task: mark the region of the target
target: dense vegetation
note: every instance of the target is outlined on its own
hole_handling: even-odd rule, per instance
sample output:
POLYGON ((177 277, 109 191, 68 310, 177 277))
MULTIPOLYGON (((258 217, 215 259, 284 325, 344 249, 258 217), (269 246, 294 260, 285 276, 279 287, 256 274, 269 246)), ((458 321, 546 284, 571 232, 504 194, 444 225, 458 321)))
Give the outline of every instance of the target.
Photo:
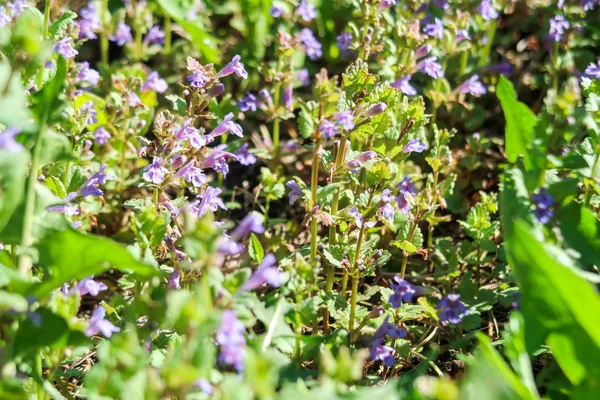
POLYGON ((600 390, 600 180, 600 0, 148 0, 46 1, 13 0, 0 5, 0 399, 39 399, 367 399, 593 399, 600 390))

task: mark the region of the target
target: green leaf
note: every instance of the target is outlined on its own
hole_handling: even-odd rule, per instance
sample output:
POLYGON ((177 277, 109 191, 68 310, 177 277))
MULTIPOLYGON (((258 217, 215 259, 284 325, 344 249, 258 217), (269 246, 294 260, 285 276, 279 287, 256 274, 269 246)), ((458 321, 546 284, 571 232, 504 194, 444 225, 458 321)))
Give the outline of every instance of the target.
POLYGON ((24 151, 18 152, 10 152, 0 149, 0 232, 2 232, 12 215, 19 205, 23 197, 26 178, 25 176, 30 157, 28 152, 24 151))
POLYGON ((566 243, 581 254, 581 260, 586 266, 595 265, 600 265, 600 222, 594 213, 580 204, 572 201, 569 205, 560 207, 558 214, 558 218, 560 223, 560 228, 566 243))
POLYGON ((186 101, 182 98, 173 94, 168 95, 164 97, 171 103, 171 110, 172 110, 179 115, 184 116, 188 115, 187 114, 187 105, 186 101))
POLYGON ((63 33, 67 28, 77 18, 77 14, 71 11, 65 11, 62 15, 49 26, 48 30, 50 37, 58 36, 62 37, 63 33))
POLYGON ((409 255, 415 254, 417 252, 417 248, 410 242, 406 240, 395 240, 397 241, 392 241, 391 244, 401 249, 406 253, 409 255))
POLYGON ((248 247, 248 251, 251 258, 259 264, 262 260, 264 256, 264 250, 260 242, 254 233, 252 233, 250 237, 250 241, 248 247))
POLYGON ((537 118, 529 108, 523 103, 518 101, 513 85, 509 80, 500 75, 500 80, 496 88, 496 92, 502 106, 506 121, 506 129, 505 133, 506 139, 506 151, 507 157, 510 162, 516 162, 519 156, 524 156, 525 167, 529 170, 532 166, 530 152, 528 148, 532 141, 534 136, 534 130, 537 124, 537 118))
POLYGON ((76 158, 73 153, 70 142, 66 135, 49 130, 43 136, 41 141, 42 151, 40 157, 40 167, 42 167, 55 162, 62 161, 75 160, 76 158))
POLYGON ((124 246, 110 239, 98 236, 84 234, 71 229, 67 229, 48 236, 36 246, 39 252, 39 264, 50 270, 50 276, 34 288, 33 292, 41 298, 64 283, 76 279, 80 279, 103 272, 111 268, 130 273, 142 278, 146 278, 160 274, 159 270, 144 264, 135 259, 124 246))
POLYGON ((66 62, 63 57, 59 57, 57 62, 56 73, 53 79, 46 82, 41 90, 32 95, 33 105, 31 109, 39 121, 43 121, 49 123, 54 123, 62 118, 62 110, 66 103, 64 99, 63 90, 66 85, 66 62))
POLYGON ((13 28, 11 40, 13 48, 26 52, 32 58, 36 56, 42 51, 43 45, 42 39, 43 35, 43 14, 35 7, 26 7, 21 13, 17 19, 13 28))
POLYGON ((21 82, 21 75, 15 71, 11 71, 11 67, 8 62, 4 61, 0 63, 0 88, 6 88, 4 92, 0 94, 0 123, 8 127, 17 127, 22 128, 30 125, 30 113, 27 104, 27 96, 21 82))
POLYGON ((461 399, 472 400, 484 399, 489 400, 499 400, 534 399, 538 396, 533 396, 504 361, 490 343, 488 338, 480 333, 476 333, 480 343, 479 348, 474 358, 474 361, 469 370, 464 384, 461 389, 461 399))
POLYGON ((66 346, 69 335, 69 328, 66 320, 46 308, 41 308, 35 311, 37 318, 26 318, 20 325, 15 335, 13 353, 16 356, 21 355, 28 352, 32 352, 46 346, 53 348, 60 348, 66 346))
POLYGON ((303 138, 308 138, 312 137, 314 130, 314 122, 313 117, 310 111, 307 108, 303 107, 302 108, 299 115, 298 122, 299 131, 303 138))
POLYGON ((569 380, 575 385, 582 383, 584 379, 600 379, 600 328, 595 317, 600 315, 600 296, 591 284, 567 267, 559 263, 555 256, 549 254, 541 243, 536 240, 525 223, 518 221, 514 224, 513 237, 506 244, 507 256, 521 289, 520 306, 526 321, 525 328, 527 350, 531 354, 545 342, 551 347, 554 357, 569 380))

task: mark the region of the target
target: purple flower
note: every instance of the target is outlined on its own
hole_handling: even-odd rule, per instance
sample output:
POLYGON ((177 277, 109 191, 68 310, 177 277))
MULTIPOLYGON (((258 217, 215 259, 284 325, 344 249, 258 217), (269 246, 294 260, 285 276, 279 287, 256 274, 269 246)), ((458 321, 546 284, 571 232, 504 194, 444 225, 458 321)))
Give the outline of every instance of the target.
POLYGON ((201 166, 203 169, 208 168, 212 168, 216 171, 222 173, 225 177, 229 170, 227 160, 231 158, 232 159, 237 160, 237 157, 233 154, 222 150, 226 145, 221 145, 212 149, 209 155, 205 157, 203 161, 201 166))
POLYGON ((417 94, 417 91, 410 83, 412 77, 413 76, 409 74, 402 77, 390 84, 390 86, 399 90, 404 94, 407 95, 413 96, 417 94))
POLYGON ((232 121, 233 113, 228 113, 224 118, 224 120, 208 135, 213 138, 214 138, 219 136, 227 132, 229 132, 239 137, 243 137, 243 131, 240 125, 232 121))
POLYGON ((541 188, 539 192, 532 197, 533 202, 534 202, 536 207, 534 211, 534 214, 539 222, 543 224, 548 224, 554 215, 551 209, 553 205, 554 201, 553 196, 548 193, 545 188, 541 188))
POLYGON ((403 302, 411 302, 413 297, 416 292, 414 288, 411 284, 407 282, 399 276, 394 276, 393 280, 396 282, 391 285, 392 290, 394 290, 394 294, 390 296, 389 301, 391 305, 395 308, 399 308, 403 302))
POLYGON ((197 200, 191 204, 192 209, 197 217, 201 217, 209 210, 216 212, 220 208, 226 210, 228 209, 223 202, 218 196, 222 193, 221 189, 210 186, 208 186, 205 191, 203 195, 201 200, 197 200))
POLYGON ((585 69, 585 74, 590 77, 598 79, 600 79, 600 59, 596 64, 592 63, 585 69))
POLYGON ((16 1, 6 3, 8 7, 12 12, 13 17, 15 20, 28 5, 27 0, 14 0, 16 1))
POLYGON ((477 8, 477 12, 481 15, 484 20, 489 21, 498 18, 499 15, 491 3, 491 0, 482 0, 480 4, 477 8))
POLYGON ((141 91, 146 91, 153 90, 159 93, 163 93, 168 89, 168 85, 164 79, 160 78, 159 74, 155 71, 152 71, 147 77, 146 81, 142 87, 141 91))
POLYGON ((296 77, 301 83, 302 86, 309 86, 311 81, 310 80, 310 76, 308 70, 305 68, 298 70, 296 77))
POLYGON ((237 102, 238 106, 240 107, 241 111, 245 112, 249 110, 254 111, 256 111, 258 106, 261 104, 255 95, 249 92, 242 98, 242 99, 237 102))
POLYGON ((270 15, 275 18, 276 18, 280 17, 283 13, 284 12, 283 8, 279 6, 274 4, 271 8, 270 11, 270 15))
POLYGON ((6 11, 4 7, 5 6, 0 5, 0 27, 3 27, 10 23, 12 20, 11 18, 6 11))
POLYGON ((337 124, 341 126, 344 129, 348 131, 352 130, 355 126, 354 121, 354 117, 351 111, 343 111, 335 113, 333 117, 336 119, 337 124))
POLYGON ((267 106, 271 108, 274 106, 272 97, 268 90, 263 88, 264 89, 260 89, 258 93, 259 95, 267 105, 267 106))
POLYGON ((433 0, 434 4, 438 6, 440 9, 445 10, 449 7, 449 0, 433 0))
POLYGON ((220 347, 220 352, 217 360, 222 364, 233 367, 240 372, 244 370, 245 350, 246 343, 245 334, 245 329, 242 323, 238 320, 234 311, 228 310, 224 310, 221 316, 221 323, 219 328, 216 333, 216 340, 220 347))
POLYGON ((429 54, 430 51, 432 50, 433 46, 429 44, 425 44, 417 49, 415 53, 415 58, 418 59, 422 58, 429 54))
POLYGON ((192 386, 199 389, 203 392, 209 396, 213 394, 213 388, 209 381, 207 379, 203 378, 198 378, 192 385, 192 386))
POLYGON ((244 250, 244 245, 237 242, 232 239, 227 235, 223 233, 218 242, 218 246, 219 246, 218 250, 221 254, 226 256, 231 255, 238 255, 244 250))
POLYGON ((468 31, 464 29, 460 29, 457 33, 455 37, 455 43, 459 43, 464 40, 469 40, 470 42, 471 38, 470 35, 468 31))
POLYGON ((237 158, 237 159, 240 163, 241 164, 246 166, 254 164, 257 162, 257 158, 253 154, 249 152, 248 147, 249 149, 249 145, 248 143, 244 143, 236 152, 235 154, 237 158))
POLYGON ((15 141, 14 137, 20 133, 20 129, 15 127, 9 127, 0 134, 0 148, 9 152, 20 152, 25 148, 21 144, 15 141))
POLYGON ((208 94, 209 99, 210 98, 213 98, 219 96, 225 92, 225 88, 224 84, 220 83, 218 83, 212 88, 208 94))
POLYGON ((77 285, 68 293, 71 294, 75 292, 75 291, 79 292, 80 296, 88 294, 92 296, 97 296, 100 292, 108 289, 107 285, 101 282, 97 282, 91 278, 85 278, 77 283, 77 285))
POLYGON ((337 45, 340 51, 340 52, 343 56, 347 56, 350 52, 349 53, 349 48, 352 43, 352 36, 350 32, 346 31, 344 31, 341 35, 337 36, 336 39, 337 45))
POLYGON ((100 306, 93 311, 88 327, 84 330, 85 336, 91 337, 95 335, 100 332, 106 337, 109 338, 112 336, 112 333, 120 332, 120 328, 117 327, 109 321, 104 319, 106 313, 106 309, 102 306, 100 306))
POLYGON ((387 9, 392 7, 396 4, 396 0, 382 0, 382 1, 379 6, 381 10, 382 9, 387 9))
POLYGON ((423 32, 428 35, 434 37, 441 39, 444 37, 444 26, 442 20, 438 18, 435 18, 434 23, 428 24, 425 26, 423 32))
POLYGON ((225 66, 222 70, 217 73, 216 78, 224 77, 230 75, 234 73, 238 76, 244 79, 248 78, 248 74, 243 65, 240 61, 241 57, 239 55, 235 55, 232 59, 232 61, 225 66))
POLYGON ((308 57, 312 60, 316 60, 322 56, 322 46, 315 37, 312 31, 308 28, 304 28, 300 31, 299 38, 302 43, 303 47, 306 52, 308 57))
POLYGON ((72 39, 69 37, 64 37, 57 42, 53 47, 53 51, 59 53, 62 57, 67 58, 71 58, 75 57, 78 53, 78 51, 74 49, 71 45, 72 39))
POLYGON ((549 24, 550 22, 549 35, 550 39, 555 42, 559 42, 563 40, 566 32, 570 26, 569 22, 566 20, 564 16, 560 15, 556 15, 556 16, 550 19, 549 24))
POLYGON ((256 289, 266 283, 273 287, 280 287, 282 278, 281 274, 275 266, 276 262, 276 259, 274 255, 269 253, 270 254, 265 255, 258 268, 246 282, 240 288, 241 291, 251 291, 256 289))
POLYGON ((89 125, 94 124, 98 122, 97 117, 97 112, 95 108, 94 107, 94 103, 90 100, 82 105, 79 111, 81 115, 85 118, 86 124, 89 125))
POLYGON ((204 72, 199 70, 195 70, 195 71, 185 79, 189 82, 190 82, 190 86, 197 88, 203 88, 208 80, 209 80, 209 78, 204 72))
POLYGON ((378 339, 374 341, 370 349, 371 359, 375 361, 381 361, 385 366, 389 367, 393 367, 395 363, 394 352, 393 348, 383 345, 383 340, 378 339))
POLYGON ((233 240, 239 240, 249 235, 250 233, 261 234, 265 232, 265 228, 263 224, 263 218, 258 214, 254 213, 250 213, 243 218, 233 232, 231 236, 233 240))
POLYGON ((317 13, 315 7, 311 4, 306 1, 307 0, 302 0, 298 6, 295 11, 302 19, 303 21, 308 22, 312 21, 313 19, 317 17, 317 13))
POLYGON ((123 46, 125 43, 129 43, 133 41, 133 39, 130 26, 129 26, 123 22, 119 22, 117 29, 114 35, 110 35, 109 39, 114 42, 119 46, 123 46))
POLYGON ((174 133, 175 140, 187 140, 190 136, 199 131, 195 127, 191 126, 194 119, 189 118, 181 125, 175 125, 173 129, 174 133))
POLYGON ((206 175, 202 173, 202 171, 194 166, 195 161, 192 160, 175 174, 175 176, 180 178, 184 178, 187 183, 192 183, 194 187, 199 187, 206 183, 207 179, 206 175))
POLYGON ((464 304, 459 300, 461 296, 458 294, 450 294, 445 298, 443 299, 437 304, 436 309, 440 310, 439 315, 439 319, 441 323, 448 324, 446 323, 458 324, 461 322, 463 317, 469 315, 468 311, 464 304))
POLYGON ((400 193, 405 194, 416 195, 417 191, 416 192, 416 188, 412 182, 412 177, 408 176, 406 176, 395 186, 400 189, 400 193))
POLYGON ((141 100, 137 94, 132 91, 131 91, 127 93, 127 101, 130 107, 136 107, 142 104, 141 100))
POLYGON ((360 153, 356 158, 356 160, 361 161, 359 162, 364 163, 374 159, 377 158, 377 153, 374 151, 367 151, 360 153))
POLYGON ((421 153, 422 152, 428 148, 425 144, 420 143, 419 139, 412 139, 404 146, 403 151, 404 153, 415 152, 421 153))
POLYGON ((346 168, 347 168, 353 172, 357 172, 355 171, 362 167, 362 163, 358 160, 354 159, 349 161, 345 164, 346 168))
POLYGON ((478 96, 482 95, 486 93, 486 88, 483 84, 479 79, 479 75, 476 74, 472 76, 466 81, 457 88, 459 93, 468 93, 474 96, 478 96))
POLYGON ((383 218, 388 218, 393 224, 395 217, 395 210, 393 206, 388 202, 386 202, 381 208, 380 206, 379 212, 383 218))
POLYGON ((165 39, 165 35, 164 31, 162 31, 158 25, 155 25, 150 28, 145 37, 143 41, 144 45, 156 44, 161 45, 163 44, 165 39))
POLYGON ((505 61, 499 64, 493 65, 489 67, 488 68, 488 72, 495 74, 499 74, 507 76, 512 74, 513 70, 512 67, 509 62, 505 61))
POLYGON ((173 288, 178 290, 181 289, 180 282, 180 272, 178 268, 175 268, 168 281, 168 287, 173 288))
POLYGON ((364 221, 364 217, 363 216, 354 205, 349 211, 349 215, 353 216, 355 219, 355 224, 358 228, 362 228, 363 224, 364 223, 365 227, 368 228, 372 228, 376 223, 375 221, 371 221, 365 222, 364 221))
POLYGON ((435 79, 438 79, 444 76, 444 72, 441 64, 437 60, 437 56, 431 56, 424 59, 418 63, 416 67, 420 72, 425 73, 435 79))
POLYGON ((97 144, 104 145, 108 143, 108 141, 111 137, 110 133, 102 126, 100 126, 95 130, 94 135, 94 139, 97 144))
MULTIPOLYGON (((107 168, 107 164, 103 164, 98 171, 89 178, 79 190, 76 194, 77 194, 83 197, 90 196, 99 196, 103 195, 103 191, 94 185, 105 185, 106 181, 114 179, 114 176, 110 176, 104 173, 105 169, 107 168)), ((69 196, 67 196, 66 201, 70 201, 70 199, 74 198, 75 196, 72 197, 68 200, 69 196)))
POLYGON ((164 181, 164 175, 170 172, 166 168, 161 165, 163 161, 161 157, 156 157, 156 155, 153 159, 152 163, 142 169, 144 170, 143 177, 145 181, 158 185, 164 181))
POLYGON ((62 213, 68 216, 71 216, 80 214, 80 210, 74 205, 70 201, 74 199, 78 194, 77 192, 71 192, 62 200, 66 203, 63 205, 59 205, 48 207, 47 210, 49 212, 55 212, 62 213))
POLYGON ((336 124, 331 121, 327 120, 322 120, 319 127, 319 132, 321 132, 325 138, 330 138, 334 137, 338 129, 336 124))
POLYGON ((289 203, 290 205, 294 204, 297 200, 298 198, 302 197, 303 194, 301 188, 297 183, 295 180, 289 180, 286 184, 286 185, 291 191, 289 195, 289 203))
POLYGON ((403 338, 408 334, 405 330, 393 324, 388 322, 389 320, 389 316, 386 317, 381 325, 377 330, 374 335, 376 340, 382 340, 386 338, 386 336, 392 338, 403 338))
POLYGON ((580 0, 580 3, 584 10, 587 11, 593 10, 595 7, 595 6, 599 4, 599 1, 597 0, 580 0))
POLYGON ((80 68, 76 78, 80 82, 84 82, 88 83, 92 86, 97 85, 100 79, 99 72, 94 69, 89 67, 89 62, 83 62, 79 64, 80 68))
POLYGON ((100 18, 96 11, 96 7, 94 2, 89 2, 86 6, 79 10, 79 14, 81 19, 77 21, 79 28, 79 38, 95 39, 97 36, 95 32, 99 31, 101 28, 101 23, 100 18))
POLYGON ((380 114, 384 112, 387 108, 387 104, 382 102, 372 105, 366 112, 366 116, 368 117, 372 117, 380 114))

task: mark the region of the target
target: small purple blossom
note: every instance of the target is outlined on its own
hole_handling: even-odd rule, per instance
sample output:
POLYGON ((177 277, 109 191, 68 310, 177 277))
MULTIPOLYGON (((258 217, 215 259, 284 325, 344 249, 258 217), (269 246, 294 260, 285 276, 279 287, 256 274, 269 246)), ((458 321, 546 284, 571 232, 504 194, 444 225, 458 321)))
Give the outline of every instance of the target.
POLYGON ((85 278, 78 282, 73 289, 70 290, 69 293, 70 294, 77 292, 82 296, 88 294, 91 296, 97 296, 100 291, 104 291, 108 289, 107 285, 102 282, 98 282, 91 278, 85 278))
POLYGON ((6 11, 4 6, 0 5, 0 27, 3 27, 9 24, 12 20, 10 16, 6 11))
POLYGON ((111 35, 108 39, 114 42, 119 46, 123 46, 127 43, 133 42, 133 38, 131 32, 131 27, 123 22, 119 22, 117 29, 114 35, 111 35))
POLYGON ((438 18, 435 18, 434 23, 427 24, 424 28, 423 31, 427 35, 441 39, 444 37, 444 26, 442 20, 438 18))
POLYGON ((444 72, 441 64, 437 60, 437 56, 431 56, 424 59, 418 63, 416 67, 420 72, 425 73, 435 79, 443 78, 444 72))
POLYGON ((355 128, 354 119, 354 117, 351 111, 342 111, 334 114, 334 118, 335 118, 337 124, 343 128, 343 129, 349 131, 355 128))
POLYGON ((78 192, 70 192, 63 200, 66 204, 52 206, 47 208, 47 212, 55 212, 62 213, 68 216, 71 216, 80 214, 80 210, 74 204, 70 203, 78 194, 78 192))
POLYGON ((549 22, 550 26, 548 35, 552 41, 556 42, 560 42, 564 39, 566 31, 569 29, 570 25, 568 21, 566 20, 564 16, 560 15, 556 15, 555 17, 551 18, 549 22))
POLYGON ((412 177, 408 176, 405 176, 395 187, 400 189, 400 193, 414 195, 417 193, 416 188, 412 182, 412 177))
POLYGON ((385 218, 389 219, 391 223, 393 223, 395 219, 395 210, 392 204, 388 202, 387 202, 382 206, 380 207, 379 212, 383 218, 385 218))
POLYGON ((394 294, 390 296, 389 301, 391 305, 395 308, 399 308, 403 302, 411 302, 413 297, 416 292, 413 286, 399 276, 394 276, 394 281, 391 286, 392 290, 394 290, 394 294))
POLYGON ((168 281, 168 287, 173 288, 178 290, 181 289, 180 282, 180 278, 181 278, 180 274, 180 270, 177 268, 175 268, 168 281))
POLYGON ((256 213, 250 213, 243 218, 235 229, 232 233, 231 237, 235 240, 239 240, 249 235, 250 233, 261 234, 265 232, 265 228, 263 224, 263 217, 256 213))
POLYGON ((234 311, 230 310, 224 310, 221 316, 221 323, 216 335, 216 340, 220 347, 220 352, 217 360, 222 364, 233 367, 239 372, 243 371, 244 367, 246 341, 245 336, 245 329, 243 325, 238 319, 234 311))
POLYGON ((190 82, 190 86, 191 86, 195 88, 203 88, 206 84, 207 81, 208 83, 209 78, 204 72, 199 70, 195 70, 195 71, 185 79, 189 82, 190 82))
POLYGON ((476 96, 480 96, 486 93, 486 88, 483 83, 479 79, 479 75, 475 74, 457 88, 457 92, 465 94, 467 93, 476 96))
POLYGON ((270 10, 270 15, 275 18, 279 18, 283 13, 284 11, 282 7, 276 4, 273 4, 270 10))
POLYGON ((600 2, 597 0, 580 0, 580 3, 582 7, 585 11, 589 11, 594 9, 600 2))
POLYGON ((534 211, 534 214, 539 222, 543 224, 548 224, 551 220, 554 214, 551 208, 554 203, 554 199, 552 195, 548 193, 545 188, 541 188, 539 192, 532 197, 533 202, 534 202, 536 207, 534 211))
POLYGON ((465 40, 471 40, 471 37, 469 33, 466 29, 461 29, 457 31, 455 38, 455 43, 459 43, 465 40))
POLYGON ((205 378, 198 378, 192 385, 192 386, 199 389, 204 393, 208 395, 212 395, 214 390, 212 386, 209 381, 205 378))
POLYGON ((241 58, 239 55, 235 55, 232 59, 232 61, 225 66, 222 70, 217 73, 216 78, 224 77, 230 75, 234 73, 238 76, 244 79, 248 78, 248 74, 244 67, 244 64, 240 63, 241 58))
POLYGON ((417 94, 417 91, 410 83, 412 77, 413 76, 409 74, 402 77, 390 84, 390 86, 399 90, 404 94, 406 95, 413 96, 417 94))
POLYGON ((372 117, 380 114, 384 112, 387 108, 387 104, 383 102, 380 102, 373 105, 368 109, 367 108, 366 115, 368 117, 372 117))
POLYGON ((25 148, 21 144, 15 141, 15 136, 20 133, 20 129, 15 127, 9 127, 0 134, 0 148, 9 152, 20 152, 25 148))
POLYGON ((213 138, 217 137, 225 133, 229 132, 239 137, 243 137, 243 131, 240 125, 232 121, 233 117, 233 113, 228 113, 224 118, 224 120, 211 132, 209 136, 213 138))
POLYGON ((316 60, 322 56, 322 46, 315 37, 312 31, 308 28, 304 28, 300 31, 299 38, 302 43, 303 47, 306 52, 308 57, 312 60, 316 60))
POLYGON ((590 64, 585 70, 585 74, 591 78, 600 79, 600 60, 595 63, 590 63, 590 64))
POLYGON ((97 117, 97 112, 95 108, 94 107, 94 103, 90 100, 82 105, 79 111, 81 115, 85 118, 86 124, 87 125, 89 125, 94 124, 98 122, 97 117))
POLYGON ((499 15, 495 8, 493 6, 491 2, 491 0, 482 0, 480 4, 477 8, 477 12, 481 15, 484 20, 488 21, 496 19, 499 15))
POLYGON ((221 189, 210 186, 208 186, 202 196, 201 200, 197 200, 191 204, 192 209, 197 217, 201 217, 208 211, 216 212, 220 208, 227 211, 227 208, 223 202, 218 196, 222 193, 221 189))
POLYGON ((107 338, 111 337, 113 333, 120 332, 120 328, 116 326, 109 321, 104 318, 106 314, 106 309, 102 306, 100 306, 93 311, 88 327, 85 328, 84 332, 86 336, 91 337, 95 335, 100 332, 107 338))
POLYGON ((141 91, 146 91, 153 90, 159 93, 164 93, 168 89, 168 85, 164 79, 160 78, 159 74, 155 71, 152 71, 147 77, 146 81, 142 87, 141 91))
POLYGON ((382 1, 379 6, 380 9, 387 9, 392 7, 396 4, 396 0, 382 0, 382 1))
POLYGON ((82 39, 82 38, 93 39, 97 38, 96 32, 101 29, 101 23, 100 18, 96 10, 95 2, 89 2, 86 6, 79 10, 79 14, 81 19, 77 21, 79 28, 79 38, 82 39))
POLYGON ((360 153, 356 158, 356 160, 361 161, 359 162, 364 163, 374 159, 377 158, 377 153, 374 151, 367 151, 360 153))
POLYGON ((201 169, 194 166, 195 161, 193 160, 180 169, 174 176, 185 179, 186 182, 191 183, 195 187, 200 187, 207 182, 207 178, 205 174, 202 173, 201 169))
POLYGON ((393 367, 395 363, 394 353, 394 349, 388 346, 383 345, 383 340, 377 339, 373 343, 370 349, 370 353, 372 361, 381 361, 387 367, 393 367))
POLYGON ((323 120, 320 124, 318 130, 319 128, 319 132, 321 132, 324 137, 329 139, 330 138, 334 137, 337 132, 337 125, 331 121, 327 120, 323 120))
POLYGON ((415 53, 415 58, 418 59, 422 58, 428 55, 432 49, 434 47, 433 46, 429 44, 425 44, 417 49, 415 53))
POLYGON ((302 0, 294 12, 301 17, 303 21, 307 22, 311 21, 317 17, 317 13, 315 7, 311 4, 306 1, 307 0, 302 0))
POLYGON ((233 240, 227 235, 223 233, 219 239, 218 244, 218 249, 219 253, 225 256, 232 255, 238 255, 244 250, 244 245, 233 240))
POLYGON ((70 37, 64 37, 57 42, 54 46, 53 51, 60 54, 63 58, 71 58, 75 57, 79 52, 71 46, 72 40, 70 37))
POLYGON ((302 197, 303 194, 301 188, 297 183, 295 180, 289 180, 286 184, 286 185, 291 191, 289 195, 289 203, 290 205, 294 204, 297 200, 297 199, 302 197))
POLYGON ((469 315, 469 313, 465 305, 459 300, 461 296, 458 294, 450 294, 445 298, 443 299, 437 304, 436 309, 440 310, 439 315, 439 319, 441 323, 448 324, 446 323, 458 324, 461 322, 463 317, 469 315))
POLYGON ((242 112, 246 112, 250 110, 255 112, 260 105, 260 102, 257 97, 253 94, 249 92, 244 95, 244 97, 240 100, 237 103, 240 108, 242 112))
POLYGON ((109 180, 114 179, 114 176, 110 176, 104 173, 105 169, 107 168, 107 164, 103 164, 98 171, 89 178, 74 196, 72 192, 64 201, 69 201, 77 195, 84 197, 91 196, 102 196, 104 192, 95 185, 103 185, 109 180), (73 197, 69 196, 73 195, 73 197), (66 199, 69 198, 69 200, 66 199))
POLYGON ((257 289, 267 282, 272 287, 280 287, 282 278, 281 274, 275 266, 276 262, 276 259, 274 255, 269 253, 265 255, 258 268, 246 282, 241 286, 240 291, 251 291, 257 289))
POLYGON ((305 87, 310 85, 311 79, 310 81, 310 76, 308 70, 304 68, 298 71, 296 75, 296 78, 300 81, 301 85, 305 87))
MULTIPOLYGON (((225 145, 221 145, 212 149, 212 151, 207 155, 203 161, 201 166, 203 169, 207 168, 211 168, 218 172, 222 173, 225 178, 228 172, 229 172, 229 168, 227 162, 230 159, 237 160, 237 158, 234 154, 224 151, 225 145)), ((206 137, 212 138, 210 135, 206 137)))
POLYGON ((355 224, 358 228, 362 228, 363 224, 364 223, 366 229, 367 228, 371 228, 375 226, 376 222, 377 221, 370 221, 364 222, 364 216, 363 218, 363 216, 354 205, 349 211, 349 215, 353 216, 355 219, 355 224))
POLYGON ((249 145, 248 143, 244 143, 236 152, 235 154, 239 163, 246 166, 256 164, 257 160, 256 156, 250 152, 249 151, 249 145))
POLYGON ((259 90, 258 94, 267 105, 268 107, 273 108, 274 104, 273 103, 273 99, 269 91, 268 90, 263 88, 259 90))
POLYGON ((144 170, 143 177, 145 181, 158 185, 164 181, 165 174, 169 172, 166 168, 161 165, 163 161, 161 157, 156 157, 156 155, 153 159, 152 163, 145 167, 144 166, 144 170))
POLYGON ((77 75, 77 80, 80 82, 85 82, 93 86, 97 85, 100 79, 99 72, 94 69, 89 67, 89 62, 83 62, 79 64, 80 69, 77 75))
POLYGON ((100 126, 95 130, 94 135, 94 139, 96 143, 102 145, 106 145, 111 137, 110 133, 102 126, 100 126))
POLYGON ((336 37, 337 46, 343 56, 345 56, 349 55, 349 48, 352 43, 352 36, 350 32, 346 31, 345 31, 340 34, 340 35, 336 37))
POLYGON ((156 44, 161 45, 164 43, 165 39, 165 32, 161 30, 159 26, 155 25, 150 28, 145 37, 143 41, 143 42, 147 47, 147 45, 156 44))
POLYGON ((427 146, 419 141, 419 139, 412 139, 404 146, 403 151, 405 153, 415 152, 420 153, 427 149, 427 146))

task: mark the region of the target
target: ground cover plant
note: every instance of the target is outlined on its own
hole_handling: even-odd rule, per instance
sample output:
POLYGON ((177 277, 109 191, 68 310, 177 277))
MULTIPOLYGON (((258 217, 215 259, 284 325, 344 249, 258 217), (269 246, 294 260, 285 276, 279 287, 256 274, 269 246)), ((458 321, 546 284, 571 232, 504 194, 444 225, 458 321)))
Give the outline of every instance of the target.
POLYGON ((600 185, 600 30, 599 0, 96 0, 0 1, 0 399, 367 399, 592 399, 600 390, 600 185))

